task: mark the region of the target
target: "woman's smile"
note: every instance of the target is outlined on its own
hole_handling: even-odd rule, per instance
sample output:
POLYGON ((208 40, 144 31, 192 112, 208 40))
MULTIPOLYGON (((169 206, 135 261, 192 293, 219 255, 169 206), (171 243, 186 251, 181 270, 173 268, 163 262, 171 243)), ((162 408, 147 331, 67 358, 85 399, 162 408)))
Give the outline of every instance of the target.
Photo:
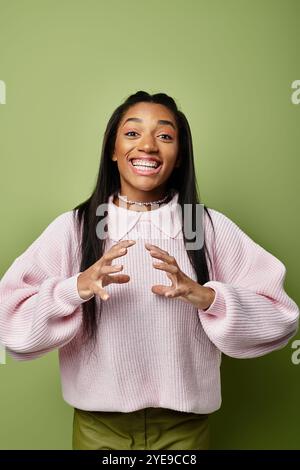
POLYGON ((136 174, 145 176, 149 176, 154 175, 159 173, 162 167, 162 163, 153 158, 149 157, 150 158, 144 157, 140 157, 136 158, 133 158, 128 161, 128 163, 132 171, 136 174))

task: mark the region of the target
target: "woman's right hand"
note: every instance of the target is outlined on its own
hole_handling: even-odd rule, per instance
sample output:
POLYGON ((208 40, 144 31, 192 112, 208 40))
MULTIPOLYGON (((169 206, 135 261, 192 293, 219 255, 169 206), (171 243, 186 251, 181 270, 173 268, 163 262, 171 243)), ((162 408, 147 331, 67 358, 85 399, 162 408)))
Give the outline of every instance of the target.
POLYGON ((117 272, 123 269, 123 265, 113 265, 111 264, 114 259, 126 255, 128 247, 136 243, 134 240, 124 240, 112 246, 103 256, 87 269, 80 274, 77 279, 77 287, 79 295, 83 300, 87 300, 93 297, 94 294, 98 295, 102 300, 106 300, 110 297, 103 288, 104 287, 112 283, 125 283, 130 280, 130 276, 125 274, 117 274, 111 277, 110 274, 117 272))

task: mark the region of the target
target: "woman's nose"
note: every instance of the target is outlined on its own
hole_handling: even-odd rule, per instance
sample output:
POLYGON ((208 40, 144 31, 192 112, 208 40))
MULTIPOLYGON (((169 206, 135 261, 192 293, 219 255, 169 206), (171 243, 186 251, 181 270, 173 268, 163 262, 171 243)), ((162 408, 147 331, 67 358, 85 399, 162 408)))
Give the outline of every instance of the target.
POLYGON ((145 137, 140 141, 139 146, 139 148, 144 151, 147 152, 153 151, 157 151, 157 147, 155 139, 152 137, 145 137))

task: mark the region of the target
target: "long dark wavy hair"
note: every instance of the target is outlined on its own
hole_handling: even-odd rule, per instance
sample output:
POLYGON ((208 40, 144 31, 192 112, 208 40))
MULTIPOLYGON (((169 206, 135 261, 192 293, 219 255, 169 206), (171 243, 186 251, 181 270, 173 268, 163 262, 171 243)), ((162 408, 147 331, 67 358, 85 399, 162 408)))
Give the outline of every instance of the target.
MULTIPOLYGON (((180 167, 175 167, 167 183, 167 190, 175 189, 179 192, 178 201, 181 207, 183 217, 182 222, 184 226, 184 204, 191 204, 192 210, 192 227, 195 228, 196 204, 200 203, 199 191, 197 185, 195 173, 192 138, 189 124, 184 114, 178 108, 173 98, 164 93, 150 94, 144 91, 138 91, 127 98, 124 103, 118 106, 112 114, 108 122, 104 135, 102 146, 100 164, 96 185, 90 197, 73 209, 73 215, 79 225, 82 235, 79 249, 81 257, 80 272, 84 271, 97 261, 105 252, 105 239, 97 237, 96 226, 106 215, 98 216, 95 211, 100 204, 107 203, 110 195, 120 189, 120 178, 117 166, 111 159, 114 150, 116 137, 119 124, 129 108, 139 102, 157 103, 165 106, 173 113, 178 129, 178 153, 181 157, 180 167)), ((100 298, 100 310, 96 308, 96 301, 95 296, 82 304, 83 312, 83 336, 87 341, 91 341, 95 344, 97 338, 98 326, 101 312, 102 300, 100 298)), ((206 257, 211 261, 205 242, 200 250, 187 250, 188 256, 197 276, 197 282, 202 285, 210 280, 206 257)), ((208 215, 213 228, 213 223, 207 208, 203 203, 204 209, 208 215)), ((185 246, 187 240, 183 231, 185 246)))

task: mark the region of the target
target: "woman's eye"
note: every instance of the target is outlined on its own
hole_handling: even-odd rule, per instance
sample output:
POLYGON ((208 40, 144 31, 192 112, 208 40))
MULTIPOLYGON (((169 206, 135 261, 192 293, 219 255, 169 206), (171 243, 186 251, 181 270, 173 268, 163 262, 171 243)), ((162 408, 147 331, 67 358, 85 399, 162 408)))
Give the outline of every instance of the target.
POLYGON ((166 134, 161 134, 168 137, 170 137, 168 138, 172 140, 172 137, 170 135, 166 134))
POLYGON ((137 133, 134 131, 130 131, 126 133, 124 134, 126 135, 134 133, 137 133))
MULTIPOLYGON (((163 140, 172 140, 172 137, 170 135, 166 134, 161 134, 161 136, 166 136, 170 139, 165 139, 163 140)), ((126 135, 133 134, 137 134, 136 133, 135 131, 130 131, 126 133, 124 134, 126 135)))

